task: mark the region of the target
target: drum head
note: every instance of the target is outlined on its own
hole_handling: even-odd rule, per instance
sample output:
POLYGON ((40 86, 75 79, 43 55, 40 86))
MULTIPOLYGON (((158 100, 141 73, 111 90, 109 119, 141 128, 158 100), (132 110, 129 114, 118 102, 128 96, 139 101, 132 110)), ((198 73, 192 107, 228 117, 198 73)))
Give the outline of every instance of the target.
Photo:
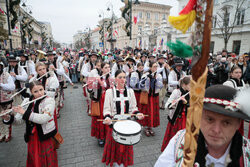
POLYGON ((129 120, 125 120, 123 121, 117 122, 113 125, 113 129, 118 132, 125 135, 134 134, 135 134, 141 131, 141 125, 138 123, 134 121, 129 120))

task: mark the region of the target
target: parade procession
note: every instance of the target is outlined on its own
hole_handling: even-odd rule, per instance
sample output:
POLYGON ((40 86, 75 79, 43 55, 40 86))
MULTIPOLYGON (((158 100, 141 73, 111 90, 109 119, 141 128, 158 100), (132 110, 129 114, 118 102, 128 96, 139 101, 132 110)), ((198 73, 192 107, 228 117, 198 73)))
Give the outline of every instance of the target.
POLYGON ((126 167, 130 166, 139 167, 250 167, 250 44, 250 4, 248 0, 121 0, 110 0, 86 2, 51 1, 17 0, 0 0, 0 167, 66 167, 71 166, 88 167, 97 166, 126 167), (106 14, 97 8, 107 8, 106 14), (87 25, 82 31, 82 25, 87 25))

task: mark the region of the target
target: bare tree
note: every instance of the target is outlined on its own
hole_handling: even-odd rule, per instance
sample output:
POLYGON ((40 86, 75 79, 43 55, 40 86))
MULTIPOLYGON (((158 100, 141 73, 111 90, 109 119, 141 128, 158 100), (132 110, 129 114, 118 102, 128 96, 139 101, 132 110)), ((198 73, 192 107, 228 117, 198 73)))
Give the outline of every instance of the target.
MULTIPOLYGON (((217 12, 215 17, 214 18, 214 22, 213 22, 216 27, 218 27, 219 34, 216 29, 215 32, 220 38, 223 38, 224 42, 224 49, 227 49, 228 42, 230 38, 233 33, 234 29, 237 24, 237 22, 242 13, 242 9, 243 5, 247 0, 233 0, 232 3, 232 4, 228 4, 228 3, 222 6, 222 8, 217 12), (231 17, 232 20, 230 22, 230 14, 231 15, 233 15, 233 17, 231 17), (234 2, 236 4, 233 4, 234 2), (232 9, 234 10, 231 10, 232 9)), ((243 21, 244 23, 244 19, 243 17, 243 21)), ((243 9, 246 10, 246 9, 247 8, 243 9)))

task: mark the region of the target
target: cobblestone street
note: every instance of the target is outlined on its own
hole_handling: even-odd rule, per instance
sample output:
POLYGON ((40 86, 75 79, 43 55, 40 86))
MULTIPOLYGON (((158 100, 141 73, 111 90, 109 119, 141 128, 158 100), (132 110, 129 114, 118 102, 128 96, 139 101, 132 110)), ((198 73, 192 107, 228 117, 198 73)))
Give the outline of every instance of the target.
MULTIPOLYGON (((64 108, 60 111, 59 127, 59 131, 62 135, 64 139, 64 143, 58 151, 58 159, 60 167, 88 167, 92 166, 101 167, 106 165, 101 162, 103 148, 99 147, 96 139, 90 136, 91 117, 87 116, 86 109, 86 103, 84 99, 80 85, 77 85, 79 89, 73 89, 72 87, 68 87, 68 89, 65 89, 65 103, 64 108)), ((142 133, 142 138, 139 144, 134 146, 134 167, 152 167, 160 154, 160 149, 163 137, 167 123, 166 121, 166 114, 161 110, 161 126, 155 129, 156 135, 153 137, 146 137, 144 133, 142 133)), ((24 167, 26 164, 27 146, 23 138, 23 136, 25 129, 24 123, 23 125, 13 127, 12 138, 11 142, 7 143, 0 143, 0 167, 24 167)))

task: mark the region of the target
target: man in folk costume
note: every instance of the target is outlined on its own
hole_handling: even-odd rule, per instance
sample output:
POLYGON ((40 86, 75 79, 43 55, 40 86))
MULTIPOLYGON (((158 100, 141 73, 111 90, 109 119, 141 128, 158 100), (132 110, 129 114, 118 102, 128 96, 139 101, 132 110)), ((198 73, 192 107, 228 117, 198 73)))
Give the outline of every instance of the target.
POLYGON ((20 60, 18 64, 18 65, 23 67, 28 75, 28 79, 29 79, 35 76, 36 73, 35 68, 35 63, 31 60, 29 60, 28 55, 23 53, 21 53, 20 55, 19 53, 20 59, 20 60))
POLYGON ((163 86, 162 80, 162 76, 161 75, 157 73, 157 69, 158 65, 157 62, 150 62, 149 67, 149 71, 144 74, 139 84, 143 91, 147 93, 147 96, 143 98, 147 98, 147 104, 141 104, 141 112, 146 115, 150 115, 144 119, 141 123, 145 128, 145 132, 146 136, 155 136, 155 132, 151 129, 157 127, 160 125, 159 111, 159 93, 163 86))
POLYGON ((140 54, 140 58, 137 63, 140 63, 138 62, 142 63, 143 67, 146 63, 147 61, 147 56, 144 52, 143 54, 140 54))
POLYGON ((124 65, 124 59, 120 57, 117 57, 116 60, 116 62, 113 66, 111 71, 111 75, 114 79, 115 73, 118 69, 119 70, 123 70, 124 68, 123 69, 124 65))
MULTIPOLYGON (((4 71, 4 65, 2 61, 0 61, 0 113, 5 110, 9 109, 13 106, 12 105, 13 100, 10 98, 12 94, 12 93, 15 89, 15 85, 13 80, 10 75, 7 71, 4 71)), ((1 117, 0 120, 0 142, 4 141, 6 142, 10 141, 11 137, 11 125, 7 125, 3 124, 2 119, 1 117)))
MULTIPOLYGON (((90 59, 89 62, 88 62, 84 64, 83 65, 82 69, 81 70, 81 75, 87 80, 91 71, 91 70, 95 69, 95 67, 98 56, 96 52, 92 52, 91 54, 90 52, 89 59, 90 59)), ((86 87, 83 88, 84 95, 86 99, 87 104, 88 106, 87 111, 88 115, 90 112, 90 108, 89 95, 87 91, 86 87)))
MULTIPOLYGON (((206 89, 204 101, 203 105, 203 109, 200 127, 200 131, 197 142, 198 146, 194 163, 194 166, 199 167, 205 166, 224 167, 249 167, 250 163, 250 144, 248 139, 241 135, 239 131, 240 123, 243 120, 250 121, 249 103, 250 93, 250 89, 246 90, 243 92, 238 92, 234 89, 230 87, 222 85, 215 85, 206 89)), ((181 166, 184 158, 183 152, 185 130, 181 130, 171 139, 168 145, 156 163, 154 167, 163 167, 168 166, 170 167, 181 166)))
POLYGON ((172 72, 171 70, 168 76, 168 92, 171 93, 174 91, 172 90, 179 88, 179 80, 185 76, 186 76, 186 74, 183 70, 182 72, 182 67, 184 66, 184 62, 182 60, 178 59, 177 59, 175 63, 172 72))
POLYGON ((170 69, 170 68, 166 61, 167 61, 167 58, 165 56, 161 55, 159 55, 157 59, 158 61, 158 65, 159 65, 157 70, 157 74, 158 73, 162 76, 163 80, 163 87, 160 92, 159 95, 159 101, 160 109, 164 109, 164 99, 166 92, 168 80, 168 76, 170 69))
POLYGON ((150 67, 149 66, 150 62, 154 62, 156 60, 156 56, 152 54, 151 53, 148 57, 148 61, 146 61, 146 63, 144 65, 144 72, 150 71, 149 70, 150 67))
POLYGON ((134 70, 135 72, 136 66, 135 68, 136 62, 132 56, 130 56, 125 59, 126 63, 123 67, 123 69, 126 73, 126 78, 127 86, 130 86, 129 82, 130 83, 131 74, 134 70))
MULTIPOLYGON (((16 57, 13 56, 15 55, 10 55, 8 59, 9 65, 10 66, 6 67, 7 72, 11 75, 12 78, 15 83, 16 89, 16 93, 25 87, 25 83, 28 79, 28 76, 24 68, 23 67, 18 65, 18 61, 16 57)), ((15 96, 13 100, 14 100, 13 103, 14 106, 20 105, 22 102, 22 96, 23 95, 19 94, 15 96)))

